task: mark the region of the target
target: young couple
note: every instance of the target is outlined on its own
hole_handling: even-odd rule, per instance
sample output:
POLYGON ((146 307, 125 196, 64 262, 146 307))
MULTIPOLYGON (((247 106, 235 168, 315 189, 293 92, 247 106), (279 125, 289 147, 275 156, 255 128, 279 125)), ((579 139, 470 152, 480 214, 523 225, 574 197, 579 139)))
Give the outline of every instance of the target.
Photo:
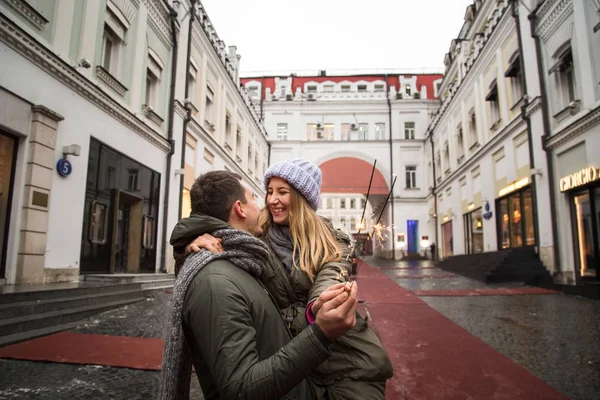
POLYGON ((321 172, 317 166, 304 160, 297 159, 274 164, 265 173, 266 207, 260 211, 251 190, 243 187, 239 175, 225 171, 210 172, 198 178, 191 190, 192 214, 178 223, 171 237, 179 272, 174 290, 171 323, 166 340, 161 379, 161 399, 187 398, 192 361, 206 399, 384 399, 385 381, 393 375, 390 361, 376 335, 356 310, 357 283, 348 284, 350 262, 346 259, 350 239, 316 214, 320 196, 321 172))

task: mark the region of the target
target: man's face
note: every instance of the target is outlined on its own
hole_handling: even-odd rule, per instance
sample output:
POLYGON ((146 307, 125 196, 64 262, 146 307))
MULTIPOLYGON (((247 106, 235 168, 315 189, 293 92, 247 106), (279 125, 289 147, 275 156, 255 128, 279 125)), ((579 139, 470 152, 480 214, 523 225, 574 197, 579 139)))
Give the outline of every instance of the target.
POLYGON ((259 223, 260 208, 257 202, 257 198, 252 190, 244 186, 245 190, 245 195, 246 203, 241 205, 246 215, 245 224, 246 230, 250 233, 255 236, 262 234, 262 230, 259 223))

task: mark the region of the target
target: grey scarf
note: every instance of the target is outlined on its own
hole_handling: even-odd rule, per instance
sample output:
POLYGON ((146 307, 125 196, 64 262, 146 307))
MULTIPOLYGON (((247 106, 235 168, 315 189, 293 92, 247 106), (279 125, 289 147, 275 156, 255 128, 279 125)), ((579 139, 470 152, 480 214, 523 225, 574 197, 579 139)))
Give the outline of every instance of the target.
POLYGON ((188 257, 183 266, 174 285, 170 319, 166 334, 160 381, 160 392, 159 399, 164 400, 185 400, 189 398, 189 394, 191 379, 192 361, 190 348, 185 338, 182 323, 182 307, 188 289, 195 276, 208 264, 214 260, 225 259, 245 271, 259 278, 262 276, 268 256, 268 249, 265 243, 246 232, 234 229, 224 229, 213 232, 213 236, 222 239, 222 244, 225 251, 221 253, 214 253, 204 250, 188 257))
POLYGON ((293 265, 293 244, 288 226, 275 224, 272 224, 268 231, 267 238, 269 244, 284 266, 288 276, 291 276, 293 265))

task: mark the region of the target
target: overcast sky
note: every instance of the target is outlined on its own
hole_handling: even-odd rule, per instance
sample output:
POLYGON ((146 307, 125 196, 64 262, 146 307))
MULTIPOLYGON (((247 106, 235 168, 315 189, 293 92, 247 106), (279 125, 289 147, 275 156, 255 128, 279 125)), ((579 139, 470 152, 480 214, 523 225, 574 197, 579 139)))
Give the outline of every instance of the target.
POLYGON ((244 73, 263 71, 341 69, 435 69, 443 71, 443 59, 450 46, 450 41, 457 36, 462 26, 466 6, 473 0, 253 0, 201 0, 220 38, 227 46, 236 45, 242 57, 240 70, 244 73))

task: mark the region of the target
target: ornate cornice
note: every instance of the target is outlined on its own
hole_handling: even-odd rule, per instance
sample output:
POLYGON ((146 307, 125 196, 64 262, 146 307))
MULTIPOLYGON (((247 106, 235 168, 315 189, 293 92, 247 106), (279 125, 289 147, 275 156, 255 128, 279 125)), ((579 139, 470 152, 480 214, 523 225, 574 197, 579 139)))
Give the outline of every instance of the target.
POLYGON ((119 121, 145 139, 166 153, 171 149, 167 140, 159 133, 142 122, 132 113, 113 99, 99 87, 80 74, 73 68, 19 28, 4 15, 0 14, 0 39, 24 57, 28 59, 35 65, 79 94, 119 121))
POLYGON ((526 107, 526 115, 529 116, 533 114, 534 112, 542 107, 542 104, 541 97, 539 96, 535 98, 530 102, 528 104, 526 107))
POLYGON ((143 1, 147 8, 149 13, 148 21, 150 26, 169 50, 172 48, 171 33, 171 28, 169 20, 169 14, 164 5, 160 0, 143 0, 143 1))
POLYGON ((160 127, 164 121, 164 119, 153 110, 152 107, 149 107, 145 105, 142 107, 144 115, 150 120, 156 124, 160 127))
POLYGON ((183 104, 178 100, 175 101, 174 111, 183 119, 187 118, 187 112, 183 104))
POLYGON ((552 136, 545 140, 546 145, 550 150, 560 146, 569 141, 574 139, 589 130, 595 126, 600 124, 600 107, 596 108, 564 129, 560 132, 552 136))
POLYGON ((41 14, 25 1, 23 0, 3 0, 21 15, 36 28, 41 31, 49 21, 41 14))
POLYGON ((119 95, 123 97, 128 90, 122 83, 106 70, 101 66, 96 66, 96 76, 102 81, 106 84, 112 89, 119 95))
POLYGON ((573 5, 572 0, 551 0, 546 2, 538 12, 539 23, 536 28, 537 33, 543 41, 547 41, 573 12, 573 5))

